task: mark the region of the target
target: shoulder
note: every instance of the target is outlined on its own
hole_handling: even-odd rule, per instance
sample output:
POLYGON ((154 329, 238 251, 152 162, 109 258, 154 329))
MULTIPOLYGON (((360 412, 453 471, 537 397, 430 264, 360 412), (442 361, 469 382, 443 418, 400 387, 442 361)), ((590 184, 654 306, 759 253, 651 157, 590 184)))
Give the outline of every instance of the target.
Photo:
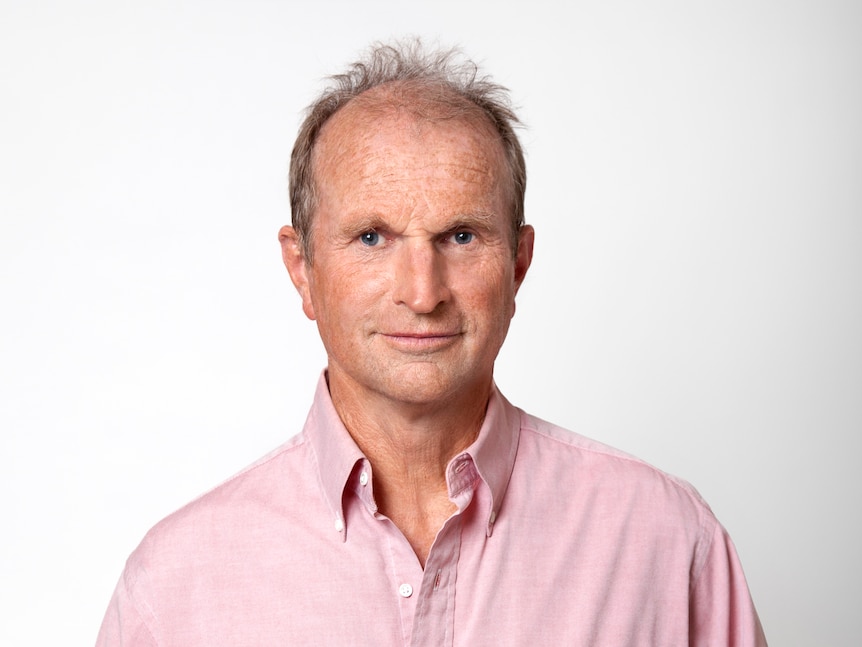
POLYGON ((305 436, 299 435, 157 523, 146 535, 127 561, 115 598, 127 617, 137 616, 145 630, 154 636, 170 635, 177 629, 197 623, 208 626, 217 626, 219 609, 234 599, 237 591, 253 591, 258 598, 269 599, 278 585, 273 574, 298 572, 311 549, 333 535, 329 514, 315 514, 322 502, 314 460, 305 436))
POLYGON ((675 519, 686 518, 704 531, 711 532, 716 523, 708 505, 691 484, 652 465, 628 453, 528 414, 522 411, 518 458, 523 468, 543 471, 543 479, 572 495, 602 500, 631 510, 645 510, 649 513, 675 519))
POLYGON ((151 528, 130 558, 129 564, 165 564, 175 561, 185 563, 220 555, 234 544, 249 540, 256 530, 271 527, 274 521, 289 516, 289 509, 295 508, 298 501, 307 502, 316 492, 316 473, 310 467, 308 444, 303 434, 298 434, 284 444, 252 463, 207 492, 168 515, 151 528))

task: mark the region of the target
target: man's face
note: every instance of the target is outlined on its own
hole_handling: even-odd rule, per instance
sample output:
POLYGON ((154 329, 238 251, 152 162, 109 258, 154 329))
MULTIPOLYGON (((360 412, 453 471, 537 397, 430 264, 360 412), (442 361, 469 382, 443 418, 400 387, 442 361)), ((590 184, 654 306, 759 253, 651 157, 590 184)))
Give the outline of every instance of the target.
POLYGON ((281 230, 286 264, 301 295, 306 316, 316 321, 328 355, 330 388, 403 403, 439 405, 486 392, 492 378, 493 365, 515 310, 514 297, 530 264, 533 230, 524 226, 515 258, 512 249, 507 169, 502 145, 489 129, 458 119, 423 121, 405 111, 391 109, 373 112, 356 103, 347 105, 326 124, 317 145, 314 163, 318 202, 312 229, 312 264, 301 260, 292 228, 281 230))

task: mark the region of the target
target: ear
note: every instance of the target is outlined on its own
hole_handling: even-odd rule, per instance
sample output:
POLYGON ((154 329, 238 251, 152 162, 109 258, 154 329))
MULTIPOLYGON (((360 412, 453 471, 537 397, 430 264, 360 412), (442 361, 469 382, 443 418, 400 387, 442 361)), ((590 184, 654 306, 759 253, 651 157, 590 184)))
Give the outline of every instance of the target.
POLYGON ((533 227, 529 225, 524 225, 520 228, 519 235, 518 246, 515 259, 515 270, 514 277, 516 294, 524 280, 532 261, 535 232, 533 227))
POLYGON ((303 311, 309 319, 315 320, 314 308, 312 304, 309 274, 309 265, 306 260, 301 247, 298 234, 293 227, 285 225, 279 231, 279 240, 281 244, 283 261, 293 283, 301 298, 303 311))

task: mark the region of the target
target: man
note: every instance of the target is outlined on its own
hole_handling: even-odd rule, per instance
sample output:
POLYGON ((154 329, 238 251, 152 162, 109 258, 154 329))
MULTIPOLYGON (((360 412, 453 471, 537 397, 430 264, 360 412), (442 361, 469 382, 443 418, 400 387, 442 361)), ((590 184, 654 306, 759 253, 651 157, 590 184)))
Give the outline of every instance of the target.
POLYGON ((316 322, 329 359, 303 432, 284 446, 154 527, 130 558, 101 628, 100 645, 586 645, 765 645, 731 541, 698 495, 687 485, 631 457, 530 416, 510 405, 493 385, 493 365, 515 310, 515 297, 531 263, 534 231, 523 222, 524 162, 505 92, 449 53, 425 53, 415 44, 377 48, 333 83, 313 106, 301 128, 291 161, 292 226, 280 230, 283 259, 308 317, 316 322))

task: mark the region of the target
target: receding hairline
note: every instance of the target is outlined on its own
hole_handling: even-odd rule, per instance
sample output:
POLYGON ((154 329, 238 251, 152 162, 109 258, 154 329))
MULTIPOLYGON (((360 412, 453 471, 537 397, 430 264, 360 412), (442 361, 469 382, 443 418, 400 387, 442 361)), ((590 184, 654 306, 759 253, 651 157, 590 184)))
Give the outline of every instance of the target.
MULTIPOLYGON (((315 196, 319 195, 319 172, 333 154, 332 145, 339 147, 340 142, 333 142, 329 134, 333 128, 343 127, 345 120, 354 121, 354 126, 403 115, 417 124, 420 130, 423 124, 433 125, 451 123, 464 125, 478 134, 494 149, 492 154, 500 173, 499 179, 505 189, 507 202, 512 199, 514 191, 505 178, 511 171, 506 155, 506 144, 488 114, 479 106, 445 84, 423 79, 393 80, 360 93, 335 111, 321 126, 310 159, 311 178, 315 196)), ((312 240, 315 219, 312 218, 310 232, 312 240)))

